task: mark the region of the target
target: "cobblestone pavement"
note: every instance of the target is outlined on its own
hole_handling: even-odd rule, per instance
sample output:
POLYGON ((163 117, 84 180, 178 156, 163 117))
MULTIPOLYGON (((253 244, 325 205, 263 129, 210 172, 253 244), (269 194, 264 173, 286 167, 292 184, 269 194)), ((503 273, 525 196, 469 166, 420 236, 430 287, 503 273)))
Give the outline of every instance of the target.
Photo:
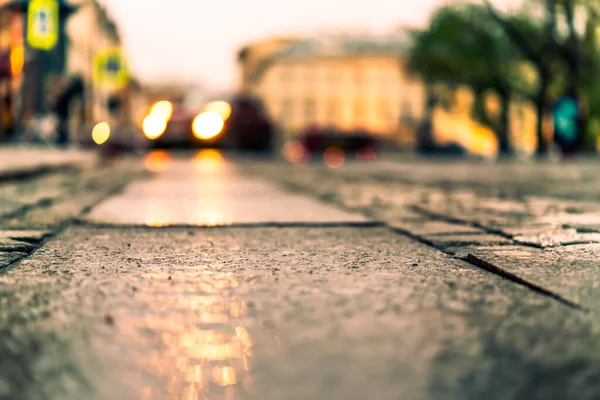
POLYGON ((103 164, 91 163, 80 164, 77 168, 56 171, 40 175, 34 175, 28 178, 8 181, 0 184, 0 270, 25 257, 37 248, 55 233, 59 232, 104 198, 121 189, 134 178, 145 173, 143 166, 138 159, 126 159, 119 161, 110 161, 103 164))
MULTIPOLYGON (((0 186, 0 192, 16 204, 2 217, 7 258, 16 257, 0 274, 0 399, 564 399, 596 399, 600 397, 600 352, 597 255, 600 251, 598 211, 592 190, 580 200, 561 191, 562 183, 580 191, 595 182, 593 162, 566 166, 400 161, 350 162, 335 170, 316 163, 302 168, 282 162, 268 163, 238 159, 234 164, 218 158, 207 164, 191 158, 180 162, 161 160, 161 166, 145 163, 156 175, 149 177, 130 159, 73 177, 49 176, 41 179, 67 180, 49 201, 29 182, 27 191, 0 186)), ((39 190, 54 185, 36 180, 39 190)))
POLYGON ((593 266, 600 248, 600 177, 597 172, 599 163, 593 159, 570 164, 534 163, 525 164, 516 162, 501 164, 443 161, 420 161, 400 162, 351 163, 340 169, 332 170, 319 163, 304 167, 283 164, 277 168, 255 164, 251 172, 279 182, 292 190, 309 193, 349 210, 358 211, 384 222, 392 229, 410 236, 428 245, 578 308, 588 310, 597 320, 600 297, 596 289, 600 275, 593 266))

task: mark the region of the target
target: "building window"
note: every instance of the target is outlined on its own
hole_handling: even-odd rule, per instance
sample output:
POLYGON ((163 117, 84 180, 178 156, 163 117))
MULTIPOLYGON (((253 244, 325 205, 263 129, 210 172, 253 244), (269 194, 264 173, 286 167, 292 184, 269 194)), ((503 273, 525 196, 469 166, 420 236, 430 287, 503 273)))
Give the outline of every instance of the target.
POLYGON ((333 85, 337 84, 340 80, 341 75, 341 71, 340 70, 335 68, 336 67, 329 67, 327 70, 327 78, 326 78, 329 83, 333 85))
POLYGON ((385 99, 381 99, 379 103, 378 117, 382 120, 385 121, 389 121, 391 117, 390 108, 389 102, 385 99))
POLYGON ((305 101, 305 118, 308 123, 313 122, 315 118, 315 104, 314 100, 310 99, 309 99, 305 101))
POLYGON ((339 117, 339 106, 336 100, 331 100, 328 105, 327 114, 327 120, 330 124, 334 124, 338 121, 339 117))
POLYGON ((293 106, 291 101, 289 100, 283 100, 280 115, 280 119, 281 123, 286 124, 287 124, 292 120, 293 116, 293 106))
POLYGON ((366 112, 365 105, 364 101, 363 101, 359 99, 354 102, 353 111, 353 119, 355 122, 362 121, 365 117, 366 112))
POLYGON ((360 67, 355 68, 354 73, 354 81, 356 86, 362 86, 366 83, 366 79, 365 72, 364 68, 359 66, 360 67))
POLYGON ((316 76, 316 72, 314 67, 312 66, 307 66, 305 70, 304 77, 304 83, 309 84, 314 84, 316 76))

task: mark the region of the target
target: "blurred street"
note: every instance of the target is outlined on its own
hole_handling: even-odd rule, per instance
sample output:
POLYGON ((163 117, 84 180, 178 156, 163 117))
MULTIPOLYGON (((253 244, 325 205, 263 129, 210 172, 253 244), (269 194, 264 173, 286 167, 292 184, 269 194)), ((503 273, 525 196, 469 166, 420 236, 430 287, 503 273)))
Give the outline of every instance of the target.
POLYGON ((549 161, 529 163, 514 160, 496 163, 450 159, 425 160, 413 155, 388 154, 371 161, 343 160, 333 168, 318 160, 300 167, 282 159, 272 161, 210 150, 180 153, 160 151, 102 161, 96 158, 59 170, 0 183, 0 393, 0 399, 501 399, 596 399, 600 394, 600 322, 597 261, 600 251, 599 161, 582 159, 566 165, 549 161))
POLYGON ((223 2, 123 0, 0 0, 0 400, 599 400, 600 394, 600 1, 567 0, 433 0, 391 3, 387 0, 227 1, 223 2))

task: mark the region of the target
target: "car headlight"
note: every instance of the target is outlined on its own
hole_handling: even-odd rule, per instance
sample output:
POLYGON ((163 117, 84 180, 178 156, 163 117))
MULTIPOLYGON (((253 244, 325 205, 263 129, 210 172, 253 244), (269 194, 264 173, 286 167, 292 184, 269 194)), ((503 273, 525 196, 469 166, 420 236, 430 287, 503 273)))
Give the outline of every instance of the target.
POLYGON ((153 140, 158 138, 165 132, 167 127, 168 121, 166 117, 159 114, 150 114, 144 119, 143 124, 143 130, 144 134, 148 139, 153 140))
POLYGON ((192 130, 195 137, 202 140, 208 140, 213 138, 219 135, 223 129, 224 125, 224 121, 222 116, 218 113, 213 111, 201 112, 197 117, 195 117, 192 123, 192 130))

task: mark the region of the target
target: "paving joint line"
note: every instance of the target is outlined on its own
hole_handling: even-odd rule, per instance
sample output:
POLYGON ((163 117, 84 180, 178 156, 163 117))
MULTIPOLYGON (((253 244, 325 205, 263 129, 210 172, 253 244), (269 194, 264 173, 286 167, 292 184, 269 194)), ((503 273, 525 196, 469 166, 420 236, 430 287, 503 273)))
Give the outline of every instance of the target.
MULTIPOLYGON (((66 230, 70 226, 77 223, 77 222, 80 217, 73 217, 65 220, 53 226, 44 228, 50 233, 35 243, 30 243, 26 241, 19 240, 33 245, 33 249, 27 253, 22 257, 15 260, 0 268, 0 276, 4 275, 7 273, 19 263, 30 257, 46 243, 50 240, 56 237, 66 230)), ((108 191, 95 202, 92 204, 85 207, 81 210, 80 215, 84 215, 103 201, 112 196, 119 193, 137 177, 132 175, 126 182, 117 185, 108 191)), ((20 229, 18 230, 32 230, 32 227, 20 229)))
POLYGON ((537 293, 553 299, 571 308, 587 313, 590 311, 579 304, 565 298, 557 293, 535 284, 520 277, 508 271, 470 253, 465 257, 458 257, 458 259, 462 259, 472 265, 509 280, 514 283, 527 288, 537 293))
MULTIPOLYGON (((518 276, 477 257, 470 253, 465 257, 459 257, 448 252, 446 248, 440 246, 436 246, 433 242, 411 232, 405 229, 390 226, 388 223, 382 222, 387 229, 394 233, 406 236, 436 250, 483 270, 510 281, 515 284, 519 285, 538 294, 552 299, 570 308, 587 313, 590 311, 579 304, 569 300, 552 291, 528 281, 518 276)), ((503 246, 513 245, 516 243, 512 236, 504 234, 503 232, 494 230, 479 224, 450 217, 427 210, 417 205, 412 205, 407 208, 431 219, 465 226, 470 226, 478 228, 489 234, 494 234, 510 240, 514 243, 507 243, 503 246)), ((287 187, 292 186, 297 190, 314 195, 302 185, 285 182, 287 187)), ((346 206, 335 202, 331 202, 347 210, 346 206)))
POLYGON ((380 221, 323 223, 308 222, 294 223, 276 223, 272 222, 258 223, 240 223, 217 225, 174 224, 158 225, 154 226, 139 224, 98 223, 80 218, 77 218, 74 223, 81 226, 93 227, 103 229, 121 228, 126 229, 194 229, 202 230, 223 229, 235 229, 286 228, 375 228, 386 227, 385 223, 380 221))
POLYGON ((477 222, 467 221, 460 219, 446 216, 446 215, 428 210, 418 205, 411 205, 407 208, 410 210, 439 221, 459 225, 468 226, 480 229, 484 231, 484 233, 496 235, 514 241, 513 236, 509 235, 498 229, 491 228, 478 223, 477 222))
POLYGON ((37 178, 50 175, 59 174, 80 169, 76 162, 57 166, 46 165, 33 169, 18 170, 0 173, 0 184, 10 183, 16 181, 24 182, 36 179, 37 178))

